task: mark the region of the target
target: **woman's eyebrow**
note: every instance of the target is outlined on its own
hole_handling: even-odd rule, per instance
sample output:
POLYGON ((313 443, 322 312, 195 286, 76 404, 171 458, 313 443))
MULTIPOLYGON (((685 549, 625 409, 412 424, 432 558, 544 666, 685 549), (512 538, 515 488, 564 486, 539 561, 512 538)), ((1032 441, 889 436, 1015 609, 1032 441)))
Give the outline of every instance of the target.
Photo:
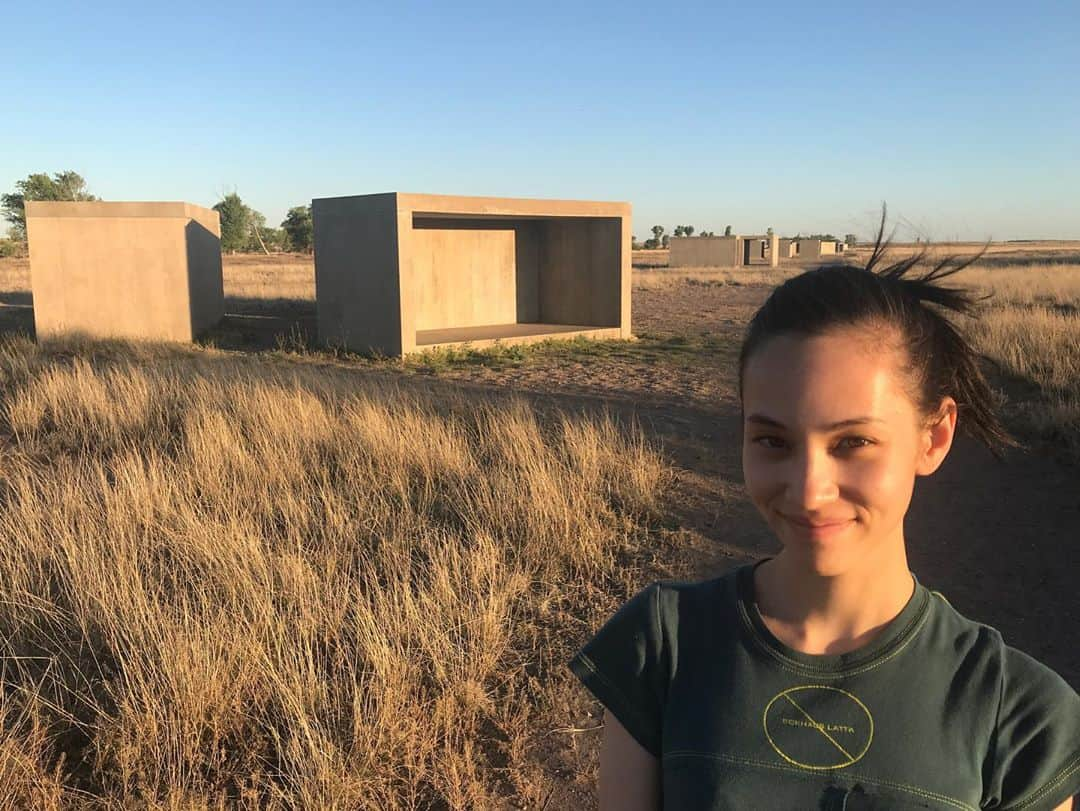
MULTIPOLYGON (((831 431, 859 425, 863 425, 873 423, 883 423, 886 421, 879 418, 868 416, 862 416, 843 420, 822 426, 821 430, 831 431)), ((786 428, 786 426, 781 422, 765 415, 755 413, 746 417, 746 422, 778 428, 786 428)))

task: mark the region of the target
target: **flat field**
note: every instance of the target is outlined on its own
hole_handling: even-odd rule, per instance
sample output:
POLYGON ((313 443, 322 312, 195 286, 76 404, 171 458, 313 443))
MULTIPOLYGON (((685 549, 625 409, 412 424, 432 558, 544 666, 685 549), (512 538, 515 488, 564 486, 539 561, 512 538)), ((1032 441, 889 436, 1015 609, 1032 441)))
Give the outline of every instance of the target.
MULTIPOLYGON (((206 341, 191 348, 79 341, 34 345, 28 263, 0 259, 0 641, 5 664, 0 712, 0 807, 69 808, 592 808, 600 709, 565 671, 565 659, 624 598, 657 577, 705 578, 775 550, 775 543, 741 493, 735 358, 746 321, 776 283, 801 267, 755 272, 712 268, 635 270, 633 312, 636 341, 443 351, 392 362, 326 352, 313 348, 314 288, 310 257, 226 257, 227 319, 206 341)), ((973 332, 1009 424, 1026 445, 1000 461, 962 440, 936 476, 919 482, 906 529, 913 571, 967 615, 997 626, 1008 640, 1080 685, 1080 650, 1071 643, 1080 614, 1078 531, 1080 522, 1080 243, 1005 243, 957 279, 995 294, 973 332)))

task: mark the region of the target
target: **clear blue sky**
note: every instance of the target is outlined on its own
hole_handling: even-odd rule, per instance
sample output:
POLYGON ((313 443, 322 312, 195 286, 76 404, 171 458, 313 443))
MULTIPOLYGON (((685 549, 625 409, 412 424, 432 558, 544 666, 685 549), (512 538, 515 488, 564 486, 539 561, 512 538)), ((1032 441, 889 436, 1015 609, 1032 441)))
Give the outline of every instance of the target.
POLYGON ((74 169, 105 199, 185 200, 209 206, 231 189, 277 224, 288 208, 316 197, 389 191, 626 200, 634 204, 634 233, 643 238, 651 224, 690 223, 701 229, 868 232, 880 201, 930 239, 1080 238, 1080 3, 1063 2, 828 2, 639 4, 606 2, 358 4, 348 11, 324 3, 43 3, 8 4, 1 19, 4 67, 0 80, 0 191, 32 172, 74 169))

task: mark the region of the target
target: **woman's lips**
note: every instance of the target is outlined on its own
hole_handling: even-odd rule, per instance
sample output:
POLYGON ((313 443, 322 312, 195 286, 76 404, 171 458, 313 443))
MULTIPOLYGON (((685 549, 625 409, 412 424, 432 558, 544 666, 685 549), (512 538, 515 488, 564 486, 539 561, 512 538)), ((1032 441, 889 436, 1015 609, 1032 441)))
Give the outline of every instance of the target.
POLYGON ((782 518, 800 534, 815 540, 823 540, 833 537, 848 528, 855 520, 850 518, 810 519, 800 517, 781 514, 782 518))

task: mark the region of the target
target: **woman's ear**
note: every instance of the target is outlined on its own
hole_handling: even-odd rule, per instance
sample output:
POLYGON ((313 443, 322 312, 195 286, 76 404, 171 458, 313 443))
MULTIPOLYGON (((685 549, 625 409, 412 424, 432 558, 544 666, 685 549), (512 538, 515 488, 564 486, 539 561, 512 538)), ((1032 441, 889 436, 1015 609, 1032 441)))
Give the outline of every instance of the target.
POLYGON ((916 474, 926 476, 935 472, 942 463, 950 450, 956 429, 958 414, 957 404, 953 398, 945 396, 935 414, 924 428, 922 434, 919 455, 916 465, 916 474))

